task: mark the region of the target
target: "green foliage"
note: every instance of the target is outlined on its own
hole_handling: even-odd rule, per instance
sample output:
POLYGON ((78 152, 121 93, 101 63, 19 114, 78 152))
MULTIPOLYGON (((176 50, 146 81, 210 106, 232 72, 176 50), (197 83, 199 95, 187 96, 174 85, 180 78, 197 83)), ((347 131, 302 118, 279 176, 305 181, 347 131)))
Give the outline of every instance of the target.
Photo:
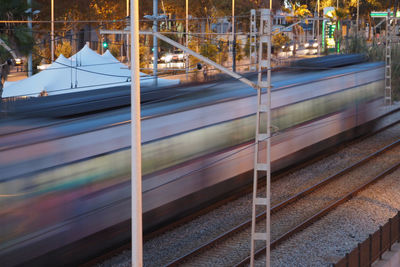
MULTIPOLYGON (((196 52, 200 52, 198 51, 199 45, 199 39, 197 38, 189 41, 189 49, 190 49, 196 52)), ((197 58, 190 55, 189 58, 190 63, 193 67, 195 65, 200 61, 197 58)))
POLYGON ((200 54, 212 60, 212 61, 216 61, 217 53, 218 55, 218 50, 217 45, 213 44, 210 40, 208 40, 200 46, 200 54))
MULTIPOLYGON (((152 54, 151 51, 151 49, 149 47, 141 46, 139 48, 139 54, 140 60, 139 62, 140 68, 144 68, 146 67, 148 62, 150 61, 151 57, 150 55, 152 54)), ((115 56, 114 53, 113 55, 115 56)), ((147 72, 149 72, 148 70, 147 72)))
POLYGON ((57 44, 55 51, 56 58, 57 57, 61 56, 59 55, 61 54, 68 58, 71 56, 72 56, 72 49, 71 45, 69 41, 62 41, 62 43, 57 44))
POLYGON ((282 33, 278 34, 277 34, 272 37, 272 43, 274 47, 274 53, 277 54, 282 48, 282 46, 286 46, 289 44, 290 40, 290 38, 286 35, 282 33))
POLYGON ((360 36, 351 36, 347 41, 347 45, 345 50, 343 51, 346 53, 351 54, 355 53, 362 54, 368 54, 368 50, 369 50, 367 45, 366 38, 362 35, 358 35, 360 36))
POLYGON ((0 47, 0 62, 2 63, 6 61, 7 59, 11 58, 11 56, 9 52, 4 48, 1 45, 0 47))
MULTIPOLYGON (((283 8, 284 11, 293 15, 286 18, 286 19, 289 24, 295 23, 304 18, 311 15, 311 12, 307 9, 307 5, 300 4, 299 0, 294 2, 290 2, 286 3, 291 7, 289 8, 283 8)), ((296 44, 297 43, 297 37, 300 33, 304 32, 303 31, 302 27, 298 24, 293 26, 292 25, 292 30, 294 38, 294 43, 296 44)), ((294 44, 293 55, 297 54, 296 53, 296 45, 295 45, 294 44)))
POLYGON ((32 68, 33 74, 37 73, 38 71, 37 66, 38 66, 42 63, 50 63, 50 60, 46 61, 45 58, 49 59, 50 57, 50 51, 49 47, 47 47, 40 49, 39 46, 34 46, 32 52, 32 68))
MULTIPOLYGON (((30 34, 30 30, 28 28, 26 24, 0 23, 0 31, 2 35, 2 39, 6 41, 8 45, 11 49, 14 49, 22 54, 28 54, 33 45, 33 39, 30 34)), ((25 11, 28 7, 26 1, 20 0, 6 1, 2 0, 0 6, 0 20, 26 20, 27 18, 25 11)))
POLYGON ((236 58, 238 61, 242 60, 244 56, 243 55, 243 51, 242 44, 241 40, 237 40, 235 48, 236 48, 236 58))
POLYGON ((228 51, 229 51, 228 44, 228 40, 224 39, 220 39, 220 41, 219 43, 221 47, 219 53, 218 51, 217 63, 221 64, 222 65, 227 61, 229 56, 228 51))
POLYGON ((116 44, 111 44, 109 45, 109 49, 110 53, 115 57, 118 57, 120 53, 120 45, 116 44))
POLYGON ((247 38, 246 43, 244 49, 244 51, 245 55, 249 55, 250 53, 250 38, 247 38))

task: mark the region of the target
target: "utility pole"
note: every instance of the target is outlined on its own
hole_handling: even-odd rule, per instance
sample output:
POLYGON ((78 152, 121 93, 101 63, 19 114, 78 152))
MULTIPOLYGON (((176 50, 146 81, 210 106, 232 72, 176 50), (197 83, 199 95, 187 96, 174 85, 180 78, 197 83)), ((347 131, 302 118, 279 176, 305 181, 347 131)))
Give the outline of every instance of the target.
MULTIPOLYGON (((154 86, 157 86, 157 77, 158 59, 158 41, 156 35, 153 35, 153 70, 154 86)), ((153 14, 154 18, 153 23, 153 32, 157 32, 158 30, 158 20, 156 19, 158 16, 158 0, 153 0, 153 14)))
POLYGON ((357 0, 357 11, 356 26, 356 33, 358 36, 359 26, 359 0, 357 0))
MULTIPOLYGON (((28 7, 30 10, 30 12, 28 12, 28 24, 29 32, 31 35, 31 37, 33 33, 32 32, 32 5, 31 0, 27 0, 28 7)), ((28 77, 32 76, 32 49, 29 53, 28 58, 28 77)))
POLYGON ((317 55, 320 56, 320 41, 319 26, 319 17, 320 19, 319 14, 320 4, 320 0, 318 0, 317 3, 317 44, 318 42, 317 51, 317 55))
POLYGON ((271 57, 272 35, 272 18, 270 9, 261 9, 259 46, 258 77, 256 126, 254 160, 253 185, 252 216, 251 241, 250 266, 254 267, 255 247, 255 241, 264 241, 266 249, 266 267, 270 267, 270 212, 271 160, 271 72, 271 57), (257 206, 261 206, 265 209, 266 215, 266 221, 264 230, 256 232, 256 210, 257 206), (257 195, 258 187, 258 178, 259 174, 266 177, 266 191, 260 196, 257 195), (261 152, 260 146, 263 142, 265 145, 265 157, 260 156, 261 152), (267 88, 266 100, 262 100, 262 88, 267 88), (262 68, 267 68, 267 80, 263 79, 262 68), (262 130, 261 123, 266 123, 266 130, 262 130), (263 113, 267 116, 267 121, 261 119, 263 113), (265 59, 265 45, 267 45, 267 59, 265 59))
POLYGON ((132 254, 131 258, 132 266, 137 267, 141 267, 143 264, 143 258, 142 253, 143 248, 142 233, 142 190, 141 157, 141 126, 140 121, 141 117, 140 110, 140 84, 139 61, 139 7, 138 0, 133 0, 131 6, 130 30, 131 34, 131 106, 131 185, 131 226, 132 254))
POLYGON ((235 0, 232 0, 232 69, 235 73, 236 71, 236 43, 235 26, 235 0))
MULTIPOLYGON (((127 24, 126 27, 128 31, 130 28, 130 20, 129 16, 130 14, 129 10, 130 10, 129 6, 130 0, 126 0, 126 20, 127 24)), ((128 35, 125 35, 126 47, 126 57, 128 65, 130 65, 129 60, 130 62, 129 55, 129 39, 128 35)), ((121 52, 121 57, 122 55, 122 50, 121 52)))
POLYGON ((54 0, 51 0, 51 62, 54 62, 54 31, 54 0))
POLYGON ((256 11, 255 9, 251 9, 250 16, 250 56, 249 54, 250 62, 250 70, 252 71, 256 71, 257 69, 257 65, 256 67, 257 61, 257 56, 256 47, 257 47, 256 43, 257 39, 257 31, 256 24, 257 26, 256 19, 256 11))
MULTIPOLYGON (((185 21, 186 35, 186 47, 189 47, 189 40, 188 19, 188 0, 186 0, 186 17, 185 21)), ((189 63, 189 56, 187 53, 186 56, 185 68, 186 74, 186 81, 188 81, 188 77, 189 63)))

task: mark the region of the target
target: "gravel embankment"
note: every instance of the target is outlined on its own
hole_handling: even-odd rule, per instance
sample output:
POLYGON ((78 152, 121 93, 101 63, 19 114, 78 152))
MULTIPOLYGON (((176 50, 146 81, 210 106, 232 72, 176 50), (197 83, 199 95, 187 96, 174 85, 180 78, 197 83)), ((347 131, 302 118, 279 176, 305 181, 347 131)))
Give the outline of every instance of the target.
MULTIPOLYGON (((330 266, 342 258, 356 247, 358 243, 367 239, 369 234, 373 233, 390 218, 394 216, 400 208, 400 168, 360 193, 355 197, 330 213, 322 219, 273 250, 271 254, 271 266, 330 266)), ((256 266, 265 266, 265 258, 261 258, 256 261, 256 266)), ((400 158, 400 154, 396 157, 400 158)))
MULTIPOLYGON (((389 151, 370 161, 366 164, 344 175, 303 198, 271 215, 271 240, 275 240, 284 234, 303 222, 341 197, 352 191, 373 178, 383 171, 399 161, 394 155, 400 155, 400 146, 394 149, 389 151)), ((242 242, 249 239, 250 233, 250 228, 229 238, 229 240, 220 242, 213 248, 187 261, 183 266, 201 266, 205 264, 209 266, 231 266, 243 259, 247 256, 250 250, 250 241, 242 242)), ((262 221, 259 225, 261 230, 262 221)))
MULTIPOLYGON (((230 203, 216 209, 190 222, 154 238, 148 241, 144 245, 144 266, 161 266, 167 263, 176 257, 184 254, 201 244, 251 217, 251 193, 230 203)), ((280 202, 289 196, 301 191, 324 178, 357 161, 376 150, 378 147, 382 147, 396 140, 399 137, 400 127, 399 125, 360 142, 353 143, 351 146, 343 147, 335 154, 318 161, 302 169, 295 171, 279 180, 272 183, 272 204, 280 202)), ((130 266, 130 251, 127 251, 106 262, 98 266, 130 266)), ((232 257, 225 252, 225 257, 218 257, 215 262, 206 260, 197 262, 188 263, 188 265, 210 266, 216 264, 219 266, 230 266, 232 257)), ((242 237, 239 241, 238 251, 238 255, 249 253, 249 234, 244 231, 242 237)), ((296 265, 297 260, 290 260, 291 256, 287 256, 290 261, 282 261, 282 255, 276 257, 275 250, 273 255, 274 259, 279 258, 282 265, 278 262, 274 262, 273 266, 312 266, 314 265, 302 264, 296 265)), ((290 221, 290 217, 282 218, 283 221, 290 221)), ((285 250, 290 255, 292 251, 285 250)), ((273 220, 273 232, 275 226, 273 220)), ((276 251, 280 251, 282 245, 276 251)), ((337 247, 344 247, 342 244, 337 247)), ((384 217, 383 221, 389 217, 384 217)), ((389 119, 394 120, 393 116, 389 119)), ((370 230, 367 234, 374 231, 370 230)), ((381 219, 375 219, 376 222, 381 219)), ((237 241, 231 240, 231 243, 237 241)), ((377 215, 381 215, 380 211, 377 215)))

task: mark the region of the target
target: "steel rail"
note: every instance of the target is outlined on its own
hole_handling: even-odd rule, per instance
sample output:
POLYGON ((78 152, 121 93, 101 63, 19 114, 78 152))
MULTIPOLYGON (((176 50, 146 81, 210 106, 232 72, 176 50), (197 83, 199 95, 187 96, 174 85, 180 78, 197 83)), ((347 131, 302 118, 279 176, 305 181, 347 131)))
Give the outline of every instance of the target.
MULTIPOLYGON (((400 161, 368 181, 349 193, 337 200, 333 202, 323 209, 318 212, 308 219, 304 221, 275 240, 270 244, 271 250, 277 246, 297 233, 303 230, 321 218, 334 209, 352 198, 361 191, 363 190, 380 179, 391 173, 400 167, 400 161)), ((250 262, 250 257, 247 257, 239 263, 234 266, 244 266, 250 262)), ((264 247, 256 251, 255 256, 259 256, 263 254, 266 248, 264 247)))
MULTIPOLYGON (((271 209, 271 213, 275 213, 281 209, 299 200, 313 192, 319 188, 333 181, 364 164, 383 153, 399 145, 400 145, 400 138, 398 140, 365 157, 359 161, 326 178, 302 191, 275 205, 271 209)), ((320 218, 328 212, 350 198, 373 182, 387 174, 387 171, 384 172, 373 179, 345 196, 339 200, 332 203, 327 207, 291 230, 282 235, 271 243, 271 250, 279 244, 286 240, 294 234, 302 230, 306 227, 320 218)), ((164 265, 165 266, 175 266, 200 253, 218 242, 226 239, 231 235, 247 228, 251 226, 251 220, 248 220, 223 233, 206 243, 195 249, 183 255, 164 265)), ((261 212, 256 217, 258 222, 259 221, 265 218, 266 212, 261 212)), ((235 266, 242 266, 249 263, 250 258, 248 257, 235 266)), ((257 256, 265 252, 265 246, 261 249, 257 250, 255 255, 257 256)), ((400 122, 397 121, 385 127, 385 129, 400 122)), ((397 163, 396 168, 400 165, 400 163, 397 163)))

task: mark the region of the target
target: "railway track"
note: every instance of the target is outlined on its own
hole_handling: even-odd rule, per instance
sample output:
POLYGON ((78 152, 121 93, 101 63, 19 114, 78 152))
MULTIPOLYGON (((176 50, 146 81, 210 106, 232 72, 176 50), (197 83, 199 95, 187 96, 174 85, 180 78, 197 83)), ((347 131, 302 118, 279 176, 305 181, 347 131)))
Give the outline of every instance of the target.
MULTIPOLYGON (((325 204, 319 206, 319 211, 308 211, 306 216, 297 219, 290 224, 285 223, 288 217, 281 214, 291 208, 294 210, 299 209, 294 205, 305 205, 300 202, 307 198, 311 201, 324 197, 318 194, 321 188, 330 191, 326 187, 335 182, 337 186, 350 174, 366 165, 373 166, 371 161, 384 154, 390 153, 392 148, 398 148, 399 140, 375 153, 363 158, 345 169, 336 172, 306 188, 294 194, 290 193, 275 196, 275 200, 273 203, 272 215, 273 247, 277 245, 315 221, 334 208, 342 203, 356 194, 356 190, 361 190, 367 186, 372 182, 365 179, 352 186, 352 191, 348 191, 342 196, 343 200, 339 200, 339 196, 331 196, 325 200, 325 204), (280 224, 286 226, 279 231, 274 230, 274 226, 280 224), (275 221, 274 217, 280 219, 275 221)), ((171 260, 151 261, 146 255, 154 252, 149 246, 144 248, 146 266, 158 266, 195 265, 200 263, 205 264, 216 264, 220 266, 245 265, 247 261, 246 257, 249 253, 250 221, 246 221, 232 227, 226 231, 220 231, 212 234, 214 237, 209 239, 198 246, 184 253, 178 250, 175 251, 175 255, 181 255, 171 260), (216 250, 216 257, 217 261, 209 261, 212 250, 216 250), (240 257, 220 256, 226 254, 230 250, 240 257), (230 248, 229 244, 239 244, 238 248, 230 248), (232 262, 227 259, 234 259, 232 262)), ((182 235, 180 239, 184 239, 189 235, 191 235, 190 230, 186 227, 186 234, 182 235)), ((260 213, 258 219, 262 225, 265 214, 260 213)), ((159 245, 160 251, 165 249, 159 240, 154 242, 159 245)), ((193 246, 187 242, 182 241, 180 245, 189 247, 193 246)), ((259 247, 258 254, 262 254, 265 248, 259 247)), ((389 124, 385 129, 394 126, 398 121, 389 124)), ((203 235, 209 236, 205 229, 203 235)), ((103 266, 109 266, 106 262, 103 266)), ((251 196, 247 198, 251 200, 251 196)))
MULTIPOLYGON (((342 179, 351 179, 351 173, 356 170, 357 171, 373 160, 379 161, 378 157, 386 154, 384 153, 392 153, 395 148, 397 153, 400 153, 400 139, 391 144, 364 158, 358 162, 342 170, 314 185, 289 198, 284 201, 277 203, 271 208, 272 220, 272 233, 273 240, 271 244, 271 249, 273 249, 278 245, 305 228, 320 218, 333 209, 337 207, 371 184, 394 170, 400 166, 399 161, 388 167, 376 174, 371 178, 369 177, 357 182, 355 186, 349 192, 349 190, 337 197, 333 196, 329 197, 323 204, 311 206, 310 204, 315 203, 315 199, 320 199, 326 196, 325 192, 338 190, 341 191, 340 184, 342 179), (285 224, 285 220, 290 219, 277 213, 284 209, 296 209, 300 205, 307 205, 311 207, 306 213, 303 208, 303 213, 308 214, 305 216, 301 216, 292 222, 289 227, 284 227, 277 232, 273 225, 281 224, 285 224), (331 188, 325 188, 324 193, 320 193, 319 189, 325 187, 331 188), (299 201, 312 202, 308 204, 302 203, 298 203, 299 201)), ((209 242, 170 262, 165 266, 175 266, 183 263, 192 264, 187 262, 207 249, 213 247, 221 247, 221 242, 229 239, 229 243, 233 243, 232 239, 236 239, 235 235, 240 231, 239 238, 241 240, 243 235, 249 235, 252 220, 248 220, 217 237, 209 242)), ((233 265, 238 266, 244 266, 249 263, 249 257, 245 257, 244 259, 233 265)), ((265 216, 265 212, 257 214, 257 221, 262 223, 265 216)), ((265 247, 259 247, 256 252, 256 257, 265 252, 265 247)), ((210 251, 206 251, 207 257, 210 257, 210 251)))

